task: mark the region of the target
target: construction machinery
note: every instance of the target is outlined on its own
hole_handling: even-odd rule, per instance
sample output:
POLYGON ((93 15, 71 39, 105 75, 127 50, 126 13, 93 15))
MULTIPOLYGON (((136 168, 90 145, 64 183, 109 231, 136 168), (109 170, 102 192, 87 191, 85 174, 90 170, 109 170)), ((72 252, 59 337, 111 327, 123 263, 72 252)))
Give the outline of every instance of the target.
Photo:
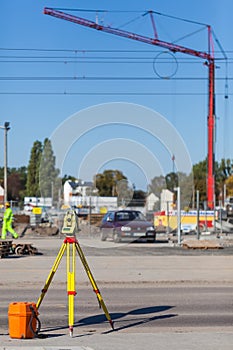
POLYGON ((208 34, 208 52, 199 51, 172 43, 160 40, 159 41, 152 10, 147 12, 150 16, 154 32, 154 38, 148 37, 127 31, 98 24, 98 23, 79 17, 62 12, 52 8, 44 8, 44 14, 65 20, 100 31, 130 39, 152 45, 164 48, 174 53, 178 52, 193 56, 198 57, 204 60, 205 64, 208 68, 208 155, 207 193, 207 205, 209 209, 214 209, 215 181, 214 165, 215 161, 215 90, 215 66, 214 49, 211 26, 207 24, 208 34))

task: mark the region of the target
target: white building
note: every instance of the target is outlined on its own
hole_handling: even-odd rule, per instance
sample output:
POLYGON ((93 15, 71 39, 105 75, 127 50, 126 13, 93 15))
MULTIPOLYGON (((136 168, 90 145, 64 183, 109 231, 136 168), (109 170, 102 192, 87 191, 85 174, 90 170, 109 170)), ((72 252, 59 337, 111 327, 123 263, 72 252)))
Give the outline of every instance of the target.
POLYGON ((149 211, 154 211, 155 209, 155 204, 159 202, 159 198, 153 193, 151 193, 147 196, 146 201, 146 210, 149 211))
POLYGON ((0 184, 0 202, 4 202, 4 189, 0 184))
POLYGON ((161 200, 160 209, 162 211, 169 211, 173 210, 173 196, 174 196, 173 192, 172 192, 167 189, 163 189, 160 196, 161 200))
POLYGON ((35 207, 52 208, 52 198, 50 197, 24 197, 24 209, 28 211, 30 211, 35 207))
MULTIPOLYGON (((64 194, 64 204, 67 205, 71 205, 73 201, 77 200, 73 197, 80 197, 80 201, 81 199, 85 202, 87 200, 87 196, 91 194, 92 194, 93 187, 93 183, 92 182, 77 180, 73 181, 71 180, 67 180, 64 184, 63 190, 64 194)), ((81 204, 85 204, 86 206, 86 203, 79 203, 81 204)))
POLYGON ((75 180, 76 181, 68 180, 64 184, 63 190, 64 194, 64 204, 73 207, 92 207, 93 212, 99 213, 104 208, 106 210, 110 210, 117 209, 117 197, 102 197, 98 196, 98 190, 93 187, 93 183, 89 181, 75 180))

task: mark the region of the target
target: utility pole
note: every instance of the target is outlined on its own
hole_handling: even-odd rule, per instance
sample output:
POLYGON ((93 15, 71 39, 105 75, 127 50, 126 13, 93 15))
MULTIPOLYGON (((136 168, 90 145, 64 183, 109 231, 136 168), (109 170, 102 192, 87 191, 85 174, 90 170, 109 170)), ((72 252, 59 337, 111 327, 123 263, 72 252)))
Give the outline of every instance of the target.
POLYGON ((197 238, 199 241, 200 235, 200 229, 199 224, 200 214, 199 197, 199 190, 197 190, 196 193, 196 200, 197 204, 196 202, 197 212, 197 238))
POLYGON ((6 204, 7 200, 7 172, 8 162, 7 141, 7 133, 10 129, 10 123, 5 121, 4 126, 0 126, 0 128, 4 130, 4 201, 6 204))
POLYGON ((180 187, 173 188, 175 189, 173 190, 177 191, 177 231, 178 241, 178 245, 181 245, 181 200, 180 187))

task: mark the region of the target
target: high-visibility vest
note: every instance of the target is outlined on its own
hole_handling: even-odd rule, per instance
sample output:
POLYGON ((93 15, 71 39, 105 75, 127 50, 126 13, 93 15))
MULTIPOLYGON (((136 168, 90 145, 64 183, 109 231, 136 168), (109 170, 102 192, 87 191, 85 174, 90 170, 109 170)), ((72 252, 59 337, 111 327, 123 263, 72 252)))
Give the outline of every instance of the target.
POLYGON ((3 221, 4 220, 6 222, 11 222, 13 218, 13 213, 11 208, 7 208, 4 213, 3 221))

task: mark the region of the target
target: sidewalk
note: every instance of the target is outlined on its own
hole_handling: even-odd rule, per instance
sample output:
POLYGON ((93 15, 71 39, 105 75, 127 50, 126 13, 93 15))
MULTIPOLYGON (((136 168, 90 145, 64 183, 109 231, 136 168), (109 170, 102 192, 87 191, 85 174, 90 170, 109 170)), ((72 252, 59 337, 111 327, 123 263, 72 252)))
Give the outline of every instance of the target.
POLYGON ((111 350, 162 350, 198 350, 202 349, 207 350, 232 350, 233 335, 229 333, 225 333, 217 331, 215 334, 206 332, 200 333, 182 333, 181 329, 179 333, 160 333, 154 334, 150 333, 142 334, 122 334, 112 333, 108 335, 101 334, 97 335, 91 335, 89 340, 82 339, 81 337, 70 339, 66 336, 60 337, 60 340, 56 340, 55 345, 50 345, 44 341, 40 340, 20 340, 12 345, 7 344, 4 346, 0 345, 0 350, 111 350), (73 339, 74 344, 78 343, 81 345, 69 345, 73 339), (42 342, 45 345, 38 345, 42 342), (89 344, 85 346, 83 343, 89 344))
MULTIPOLYGON (((86 327, 81 334, 77 331, 72 339, 67 333, 67 329, 52 330, 50 338, 42 339, 11 339, 6 331, 0 331, 0 350, 113 350, 198 350, 202 348, 206 350, 232 350, 233 336, 231 329, 224 328, 196 329, 185 330, 165 331, 160 328, 154 328, 152 334, 150 328, 146 327, 142 329, 136 327, 130 330, 124 330, 120 332, 95 332, 90 327, 86 327)), ((227 284, 233 287, 232 273, 233 269, 233 256, 201 256, 171 256, 151 255, 143 256, 143 248, 140 254, 129 256, 112 255, 100 256, 90 256, 86 257, 92 272, 99 286, 126 285, 137 287, 147 284, 164 285, 169 288, 176 284, 182 286, 186 284, 219 285, 227 284)), ((4 283, 0 283, 0 292, 7 298, 7 294, 11 289, 18 290, 23 293, 24 288, 40 291, 44 284, 56 257, 56 254, 28 256, 19 257, 15 256, 0 260, 0 270, 2 275, 7 276, 4 283)), ((60 238, 40 238, 38 239, 23 239, 33 244, 42 252, 49 247, 51 251, 58 252, 63 242, 60 238)), ((66 258, 63 257, 52 284, 66 283, 66 258)), ((87 277, 77 255, 77 283, 81 286, 87 284, 87 277)), ((115 243, 85 240, 80 238, 80 244, 87 246, 88 244, 97 247, 116 247, 115 243)))

